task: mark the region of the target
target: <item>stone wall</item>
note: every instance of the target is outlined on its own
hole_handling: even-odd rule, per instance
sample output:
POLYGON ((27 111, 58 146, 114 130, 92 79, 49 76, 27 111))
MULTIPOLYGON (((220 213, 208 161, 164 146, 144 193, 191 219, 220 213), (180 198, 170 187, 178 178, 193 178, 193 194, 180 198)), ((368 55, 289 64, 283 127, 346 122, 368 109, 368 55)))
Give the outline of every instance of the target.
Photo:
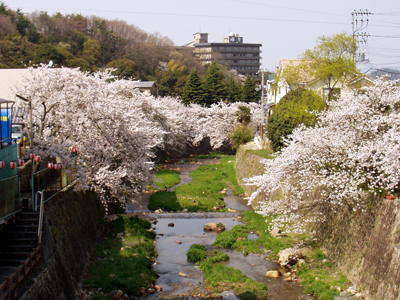
MULTIPOLYGON (((236 153, 235 166, 237 177, 238 183, 242 186, 245 191, 245 196, 250 196, 257 188, 254 186, 249 186, 245 185, 244 179, 254 176, 263 174, 264 169, 264 165, 260 161, 262 158, 259 156, 252 154, 247 150, 252 150, 257 149, 253 143, 250 143, 243 146, 240 146, 236 153)), ((255 204, 262 199, 262 196, 258 196, 252 203, 255 204)))
MULTIPOLYGON (((372 198, 370 202, 369 211, 362 213, 353 211, 351 207, 343 207, 335 212, 326 212, 327 222, 316 224, 319 244, 330 259, 336 262, 341 270, 366 296, 366 300, 400 300, 400 200, 393 201, 380 198, 372 198)), ((260 157, 253 155, 247 151, 246 146, 237 151, 236 160, 236 170, 239 183, 244 187, 247 196, 254 191, 255 187, 243 186, 243 178, 262 174, 264 168, 260 163, 260 157)), ((255 200, 259 201, 261 197, 255 200)))
POLYGON ((43 243, 45 249, 44 253, 46 260, 41 273, 35 278, 34 283, 26 293, 20 299, 31 300, 76 299, 75 292, 81 279, 83 271, 87 263, 94 246, 97 242, 103 231, 104 221, 103 223, 104 212, 101 204, 94 193, 78 193, 71 191, 67 191, 59 194, 45 204, 46 223, 48 229, 45 233, 43 243))
POLYGON ((377 198, 367 213, 357 213, 345 207, 341 210, 328 216, 328 221, 319 227, 319 241, 330 258, 337 262, 342 271, 367 295, 366 299, 377 300, 383 299, 388 300, 400 299, 400 210, 400 202, 377 198))

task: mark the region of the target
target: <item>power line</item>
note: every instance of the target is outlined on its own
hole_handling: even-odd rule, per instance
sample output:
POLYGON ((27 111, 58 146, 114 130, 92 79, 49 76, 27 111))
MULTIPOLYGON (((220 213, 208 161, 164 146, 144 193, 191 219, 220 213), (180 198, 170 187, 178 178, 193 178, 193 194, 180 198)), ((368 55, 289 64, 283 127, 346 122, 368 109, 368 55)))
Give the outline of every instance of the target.
POLYGON ((326 15, 337 16, 348 18, 348 16, 337 14, 328 13, 319 11, 317 11, 302 9, 297 8, 280 6, 261 3, 257 3, 248 1, 240 0, 227 0, 229 1, 242 3, 255 5, 264 6, 270 7, 279 8, 297 11, 308 12, 313 13, 326 15))
MULTIPOLYGON (((266 21, 271 21, 294 22, 304 23, 323 24, 334 24, 345 25, 348 23, 340 22, 317 21, 307 20, 281 19, 275 18, 248 17, 238 16, 230 16, 212 15, 192 14, 166 13, 164 12, 160 13, 156 12, 128 11, 92 10, 78 10, 81 12, 92 12, 99 13, 97 12, 106 13, 117 13, 147 15, 153 15, 181 17, 199 17, 208 18, 231 19, 251 20, 266 21)), ((74 9, 64 9, 46 8, 42 8, 26 7, 25 9, 50 10, 57 11, 55 12, 64 11, 70 11, 74 9)))

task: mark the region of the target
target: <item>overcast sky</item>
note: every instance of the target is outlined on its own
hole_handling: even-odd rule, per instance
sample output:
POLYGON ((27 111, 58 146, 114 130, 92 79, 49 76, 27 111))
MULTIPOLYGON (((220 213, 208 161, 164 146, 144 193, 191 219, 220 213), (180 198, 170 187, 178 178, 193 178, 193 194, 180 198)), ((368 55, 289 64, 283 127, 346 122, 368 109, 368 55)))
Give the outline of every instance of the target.
POLYGON ((150 33, 158 32, 172 39, 177 46, 193 41, 193 34, 199 31, 209 33, 209 42, 222 42, 222 38, 232 32, 237 33, 242 36, 245 43, 262 43, 262 64, 265 69, 273 71, 281 59, 296 59, 307 49, 314 47, 319 36, 345 32, 352 34, 352 11, 371 11, 371 15, 357 15, 357 28, 359 34, 370 35, 360 47, 370 62, 358 65, 364 71, 376 68, 391 68, 400 69, 400 0, 333 0, 329 1, 315 0, 162 0, 62 0, 4 0, 5 4, 13 10, 21 8, 24 13, 36 11, 46 11, 51 15, 57 11, 63 14, 80 13, 85 16, 94 15, 108 19, 122 19, 150 33), (362 24, 362 28, 358 28, 362 24))

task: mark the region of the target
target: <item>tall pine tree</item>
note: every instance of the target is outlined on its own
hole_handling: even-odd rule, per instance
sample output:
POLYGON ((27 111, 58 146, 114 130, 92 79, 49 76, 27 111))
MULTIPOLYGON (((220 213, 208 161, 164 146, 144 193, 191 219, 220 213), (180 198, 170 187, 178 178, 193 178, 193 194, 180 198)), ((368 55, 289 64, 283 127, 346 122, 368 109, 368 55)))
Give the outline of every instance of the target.
POLYGON ((240 82, 236 82, 233 77, 232 75, 228 77, 226 82, 227 94, 227 100, 230 102, 237 102, 241 101, 242 91, 242 86, 240 82))
POLYGON ((187 105, 191 103, 202 104, 204 104, 205 100, 205 95, 204 91, 203 84, 196 68, 191 72, 191 73, 182 93, 182 102, 187 105))
POLYGON ((206 100, 206 105, 209 106, 212 104, 226 99, 226 87, 223 81, 224 77, 219 68, 219 67, 214 60, 208 68, 205 82, 206 100))
POLYGON ((258 86, 254 79, 249 75, 246 78, 242 91, 242 101, 247 103, 250 102, 259 102, 260 100, 261 95, 261 91, 256 90, 258 86))

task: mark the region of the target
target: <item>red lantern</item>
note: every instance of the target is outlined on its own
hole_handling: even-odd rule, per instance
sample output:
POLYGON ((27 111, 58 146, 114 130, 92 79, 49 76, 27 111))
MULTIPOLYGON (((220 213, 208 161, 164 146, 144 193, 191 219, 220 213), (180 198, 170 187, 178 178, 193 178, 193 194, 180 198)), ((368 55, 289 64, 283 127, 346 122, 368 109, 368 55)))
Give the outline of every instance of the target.
POLYGON ((52 163, 48 163, 47 166, 48 169, 53 169, 53 167, 54 167, 52 163))
POLYGON ((40 162, 41 158, 38 154, 34 159, 36 162, 40 162))
POLYGON ((63 168, 63 164, 59 164, 59 169, 62 169, 63 168))
POLYGON ((58 168, 58 164, 54 164, 54 169, 57 170, 58 168))
POLYGON ((23 166, 24 162, 24 160, 22 159, 18 159, 18 166, 23 166))
POLYGON ((10 162, 9 165, 10 168, 13 169, 16 167, 16 163, 14 162, 10 162))
POLYGON ((4 162, 2 161, 0 161, 0 168, 1 170, 4 166, 4 162))
POLYGON ((35 157, 34 153, 30 153, 29 155, 29 159, 34 160, 35 158, 35 157))
POLYGON ((77 152, 77 149, 74 145, 70 147, 70 151, 73 152, 77 152))

